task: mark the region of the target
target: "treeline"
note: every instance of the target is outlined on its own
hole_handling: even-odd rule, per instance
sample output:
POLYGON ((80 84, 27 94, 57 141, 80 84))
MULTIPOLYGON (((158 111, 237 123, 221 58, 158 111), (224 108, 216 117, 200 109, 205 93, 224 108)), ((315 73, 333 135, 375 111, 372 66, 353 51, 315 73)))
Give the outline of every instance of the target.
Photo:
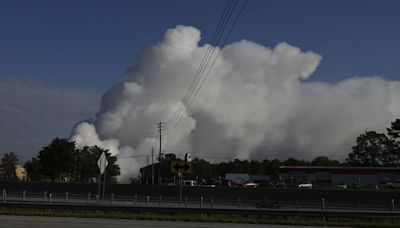
POLYGON ((108 165, 106 169, 106 179, 110 182, 116 182, 116 178, 120 173, 120 169, 116 162, 117 160, 115 156, 112 156, 108 150, 95 146, 86 146, 81 149, 75 148, 75 142, 72 142, 66 139, 55 138, 49 145, 45 147, 39 152, 37 157, 33 158, 25 164, 29 179, 33 181, 45 180, 58 181, 62 181, 86 183, 96 182, 99 173, 97 165, 97 161, 102 153, 104 152, 108 161, 108 165))
MULTIPOLYGON (((373 167, 400 167, 400 119, 396 119, 384 133, 380 133, 375 131, 367 131, 357 137, 355 145, 344 161, 332 160, 325 156, 318 156, 311 161, 307 161, 294 158, 290 158, 283 161, 275 159, 270 160, 266 159, 261 161, 247 160, 240 160, 236 159, 231 161, 215 164, 200 158, 195 158, 192 162, 192 173, 185 176, 188 178, 202 178, 206 179, 213 178, 224 177, 226 173, 244 173, 276 176, 278 173, 278 168, 283 165, 288 166, 350 166, 373 167)), ((75 147, 75 143, 71 142, 67 139, 55 138, 50 144, 42 148, 35 157, 28 161, 24 166, 28 174, 28 179, 32 181, 62 181, 86 183, 96 182, 99 173, 97 165, 97 161, 103 151, 105 153, 108 161, 108 165, 106 171, 106 177, 108 182, 116 182, 116 178, 120 173, 120 168, 117 163, 117 158, 111 155, 108 150, 96 146, 86 147, 79 149, 75 147)), ((156 184, 160 173, 162 182, 167 182, 174 181, 175 176, 171 173, 170 163, 177 158, 175 154, 165 154, 159 162, 160 166, 155 163, 154 174, 156 184)), ((15 153, 6 153, 1 161, 0 168, 0 179, 16 180, 15 170, 18 159, 15 153)), ((140 180, 143 183, 153 183, 152 167, 148 166, 140 169, 140 180)))
MULTIPOLYGON (((262 175, 278 176, 278 170, 280 166, 343 166, 347 164, 334 160, 332 160, 325 156, 319 156, 310 161, 301 160, 294 158, 289 158, 285 161, 281 161, 277 159, 270 160, 266 159, 262 161, 248 160, 242 160, 236 159, 228 162, 216 163, 212 163, 203 159, 196 158, 192 160, 192 173, 185 174, 185 178, 192 179, 204 179, 206 180, 224 178, 226 173, 244 173, 262 175)), ((161 161, 160 171, 162 182, 173 182, 177 180, 176 174, 171 173, 171 162, 178 159, 175 154, 170 153, 164 156, 161 161)), ((150 165, 140 169, 141 177, 141 183, 145 183, 149 184, 152 183, 152 167, 150 165)), ((158 164, 154 164, 154 169, 155 183, 157 183, 158 175, 158 164)))
MULTIPOLYGON (((33 181, 51 181, 88 183, 92 183, 96 182, 99 174, 99 170, 97 165, 97 161, 102 153, 104 152, 108 161, 108 165, 106 169, 106 177, 108 183, 117 181, 117 176, 120 175, 120 167, 116 164, 117 158, 111 154, 108 150, 95 146, 86 146, 80 149, 76 148, 75 143, 68 140, 69 139, 56 138, 47 146, 43 147, 37 156, 25 163, 24 168, 27 170, 28 180, 33 181)), ((8 164, 8 172, 12 174, 12 167, 15 166, 17 160, 15 155, 15 162, 8 164)))
MULTIPOLYGON (((236 159, 232 161, 219 163, 212 163, 200 158, 195 158, 192 162, 192 173, 184 176, 188 178, 194 178, 209 179, 213 178, 224 177, 226 173, 245 173, 263 175, 277 176, 279 167, 282 166, 346 166, 369 167, 400 167, 400 120, 396 119, 387 130, 387 133, 379 133, 375 131, 367 131, 356 138, 356 145, 352 147, 352 150, 344 161, 332 160, 325 156, 317 156, 311 161, 307 161, 295 158, 289 158, 283 161, 277 159, 257 161, 253 160, 240 160, 236 159)), ((175 175, 171 174, 170 163, 177 158, 175 154, 167 154, 162 158, 160 167, 161 179, 165 182, 169 182, 174 181, 175 175)), ((151 165, 140 169, 142 183, 151 183, 152 176, 151 165)), ((154 176, 158 177, 158 164, 156 164, 155 172, 154 176)))

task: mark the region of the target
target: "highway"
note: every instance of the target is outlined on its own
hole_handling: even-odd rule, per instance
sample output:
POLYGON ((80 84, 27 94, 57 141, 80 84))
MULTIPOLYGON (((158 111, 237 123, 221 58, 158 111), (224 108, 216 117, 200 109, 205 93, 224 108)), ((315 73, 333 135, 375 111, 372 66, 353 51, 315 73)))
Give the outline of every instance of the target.
MULTIPOLYGON (((1 215, 0 218, 2 228, 51 228, 55 227, 60 228, 115 228, 113 227, 124 228, 138 227, 151 228, 169 227, 178 228, 242 228, 244 224, 220 223, 188 222, 164 221, 129 220, 119 219, 104 219, 82 218, 52 217, 41 217, 19 216, 5 216, 1 215)), ((302 226, 269 225, 263 224, 258 225, 254 224, 246 224, 245 226, 249 228, 291 228, 296 228, 302 226)), ((312 228, 312 225, 307 227, 312 228)))

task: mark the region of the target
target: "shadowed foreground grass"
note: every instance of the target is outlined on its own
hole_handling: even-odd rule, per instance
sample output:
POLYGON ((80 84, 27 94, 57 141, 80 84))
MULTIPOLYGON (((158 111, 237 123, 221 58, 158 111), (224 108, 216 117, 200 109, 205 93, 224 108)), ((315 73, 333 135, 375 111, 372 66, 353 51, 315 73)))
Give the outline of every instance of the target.
POLYGON ((138 213, 118 212, 96 211, 63 210, 56 210, 46 211, 38 209, 3 209, 0 211, 0 215, 40 216, 90 218, 121 219, 144 220, 176 221, 199 222, 233 223, 260 224, 298 225, 311 226, 329 226, 367 228, 396 228, 400 227, 400 220, 392 221, 393 220, 375 219, 371 219, 370 221, 355 219, 330 219, 325 221, 320 218, 312 218, 294 217, 282 218, 262 216, 256 216, 204 215, 198 214, 188 215, 157 213, 138 213))

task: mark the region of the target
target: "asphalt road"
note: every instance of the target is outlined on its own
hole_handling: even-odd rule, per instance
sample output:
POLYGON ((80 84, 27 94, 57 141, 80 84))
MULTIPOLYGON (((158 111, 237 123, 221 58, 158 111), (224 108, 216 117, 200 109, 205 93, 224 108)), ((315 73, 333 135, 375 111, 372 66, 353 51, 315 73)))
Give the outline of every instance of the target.
POLYGON ((0 227, 5 228, 54 228, 52 227, 63 228, 112 228, 116 227, 121 228, 130 228, 134 227, 155 228, 165 227, 182 228, 241 228, 245 226, 248 228, 259 228, 263 227, 276 228, 296 228, 302 226, 264 225, 240 224, 218 223, 185 222, 159 221, 132 220, 114 219, 100 219, 84 218, 50 217, 10 216, 0 216, 0 227))

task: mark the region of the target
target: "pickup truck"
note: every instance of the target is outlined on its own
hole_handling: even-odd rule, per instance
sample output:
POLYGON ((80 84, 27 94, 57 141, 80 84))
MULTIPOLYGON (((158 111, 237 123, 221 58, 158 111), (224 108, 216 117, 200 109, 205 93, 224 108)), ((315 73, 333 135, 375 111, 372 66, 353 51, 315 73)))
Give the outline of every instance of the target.
POLYGON ((386 183, 386 187, 389 189, 400 189, 400 180, 398 180, 396 181, 392 183, 393 182, 386 183))

